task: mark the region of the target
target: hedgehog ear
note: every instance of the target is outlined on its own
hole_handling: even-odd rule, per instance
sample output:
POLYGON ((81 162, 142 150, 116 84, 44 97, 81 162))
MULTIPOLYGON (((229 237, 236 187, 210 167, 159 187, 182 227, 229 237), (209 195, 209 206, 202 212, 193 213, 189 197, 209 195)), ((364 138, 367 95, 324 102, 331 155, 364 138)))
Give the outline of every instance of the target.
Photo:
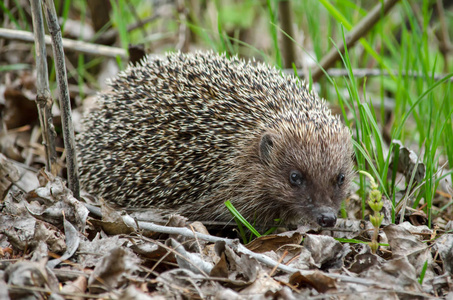
POLYGON ((259 146, 259 155, 262 162, 267 164, 270 162, 274 145, 274 143, 277 139, 277 135, 275 134, 266 132, 262 135, 259 146))

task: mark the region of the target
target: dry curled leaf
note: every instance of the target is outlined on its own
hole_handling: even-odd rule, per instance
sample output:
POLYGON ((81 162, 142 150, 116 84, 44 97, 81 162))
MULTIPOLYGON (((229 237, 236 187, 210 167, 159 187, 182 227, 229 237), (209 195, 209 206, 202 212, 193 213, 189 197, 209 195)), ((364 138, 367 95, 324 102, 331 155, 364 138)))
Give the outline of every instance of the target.
MULTIPOLYGON (((425 178, 426 168, 425 164, 419 159, 415 152, 408 148, 403 146, 400 140, 393 140, 392 143, 399 145, 398 162, 392 160, 392 165, 398 164, 397 170, 405 176, 407 185, 410 181, 411 177, 413 176, 415 182, 419 184, 423 182, 424 178, 425 178)), ((398 147, 394 147, 394 151, 396 151, 398 147)), ((395 152, 392 156, 395 157, 395 152)))
POLYGON ((453 234, 445 234, 437 239, 435 243, 434 247, 437 248, 438 252, 443 263, 444 270, 450 274, 451 277, 453 274, 453 234))
POLYGON ((418 282, 415 268, 411 265, 406 257, 398 257, 400 258, 393 259, 384 263, 380 266, 375 266, 371 268, 364 272, 363 276, 370 278, 379 279, 379 282, 382 288, 389 290, 399 290, 420 293, 422 288, 418 282))
POLYGON ((111 235, 124 234, 129 234, 135 231, 137 227, 134 220, 123 210, 114 209, 106 203, 101 199, 101 204, 102 220, 92 219, 90 220, 93 225, 101 227, 106 233, 111 235))
POLYGON ((346 244, 343 245, 331 237, 326 236, 314 235, 308 234, 304 240, 303 245, 310 252, 317 267, 325 269, 334 268, 341 268, 343 265, 343 260, 346 255, 350 250, 348 245, 346 244))
POLYGON ((337 287, 334 279, 323 273, 318 271, 315 271, 309 274, 304 275, 299 272, 297 272, 291 275, 289 280, 289 284, 301 290, 303 287, 310 287, 315 289, 320 293, 324 293, 330 290, 335 290, 337 287))
POLYGON ((254 282, 261 268, 256 260, 246 255, 238 255, 227 245, 223 242, 217 242, 215 246, 215 250, 220 259, 211 272, 210 276, 216 276, 228 278, 228 283, 233 286, 241 286, 248 285, 254 282))
POLYGON ((69 221, 64 218, 64 227, 66 239, 65 238, 66 247, 67 245, 66 250, 64 254, 59 258, 52 260, 47 263, 47 267, 51 268, 51 269, 58 265, 59 263, 72 257, 78 248, 80 243, 79 233, 76 229, 69 221))
POLYGON ((257 238, 245 246, 250 250, 258 253, 262 253, 270 251, 275 251, 286 245, 299 245, 301 242, 303 237, 301 233, 295 231, 291 232, 288 232, 281 234, 261 236, 262 237, 257 238))
POLYGON ((118 247, 108 252, 99 262, 96 266, 88 281, 88 286, 91 293, 101 293, 115 288, 124 281, 126 276, 136 271, 138 267, 138 259, 129 251, 127 249, 118 247))
MULTIPOLYGON (((22 287, 34 287, 47 288, 52 291, 57 292, 58 290, 58 281, 54 274, 49 269, 45 267, 45 260, 38 262, 24 261, 20 261, 10 266, 5 270, 4 277, 5 282, 11 285, 22 287)), ((9 289, 9 296, 13 299, 21 299, 34 296, 35 297, 41 293, 24 288, 22 289, 9 289)))

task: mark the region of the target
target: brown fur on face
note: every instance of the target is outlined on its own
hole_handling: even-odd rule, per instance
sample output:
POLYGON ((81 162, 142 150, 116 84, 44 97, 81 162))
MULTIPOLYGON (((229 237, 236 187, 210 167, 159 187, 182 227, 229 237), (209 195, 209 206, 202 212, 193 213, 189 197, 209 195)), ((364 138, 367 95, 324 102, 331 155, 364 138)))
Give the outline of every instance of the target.
MULTIPOLYGON (((248 146, 232 165, 227 177, 235 175, 235 180, 231 182, 226 181, 224 185, 217 189, 223 193, 215 193, 216 203, 222 203, 229 199, 242 215, 249 221, 255 221, 261 224, 273 224, 275 219, 279 219, 287 224, 316 223, 320 215, 325 212, 331 212, 336 214, 342 201, 346 196, 353 172, 352 149, 349 130, 343 128, 332 135, 330 129, 319 123, 312 128, 302 126, 296 123, 276 126, 273 130, 264 131, 261 136, 248 146), (299 171, 303 178, 301 186, 293 186, 290 181, 290 173, 295 170, 299 171), (344 177, 340 185, 339 178, 342 173, 344 177)), ((232 219, 229 213, 218 213, 215 219, 220 220, 232 219)), ((217 210, 221 212, 223 208, 219 205, 217 210)), ((196 211, 203 214, 203 209, 196 211)))

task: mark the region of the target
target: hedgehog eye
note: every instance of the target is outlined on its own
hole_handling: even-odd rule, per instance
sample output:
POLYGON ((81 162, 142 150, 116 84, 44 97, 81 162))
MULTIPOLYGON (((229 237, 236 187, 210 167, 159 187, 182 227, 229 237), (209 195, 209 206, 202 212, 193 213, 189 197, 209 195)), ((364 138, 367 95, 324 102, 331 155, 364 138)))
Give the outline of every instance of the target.
POLYGON ((295 186, 299 186, 302 185, 303 181, 302 175, 298 170, 294 170, 290 172, 290 174, 289 178, 291 185, 295 186))
POLYGON ((340 173, 337 178, 337 182, 338 186, 344 185, 343 184, 345 180, 345 175, 342 173, 340 173))

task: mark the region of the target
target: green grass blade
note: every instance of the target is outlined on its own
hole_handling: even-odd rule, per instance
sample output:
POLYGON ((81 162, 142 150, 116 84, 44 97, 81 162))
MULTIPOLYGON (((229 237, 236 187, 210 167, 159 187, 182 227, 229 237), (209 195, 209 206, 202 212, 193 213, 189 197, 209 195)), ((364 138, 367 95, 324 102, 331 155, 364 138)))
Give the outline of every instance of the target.
POLYGON ((225 202, 225 205, 234 217, 236 218, 246 227, 254 234, 258 237, 260 237, 261 236, 255 228, 238 212, 229 200, 225 202))

